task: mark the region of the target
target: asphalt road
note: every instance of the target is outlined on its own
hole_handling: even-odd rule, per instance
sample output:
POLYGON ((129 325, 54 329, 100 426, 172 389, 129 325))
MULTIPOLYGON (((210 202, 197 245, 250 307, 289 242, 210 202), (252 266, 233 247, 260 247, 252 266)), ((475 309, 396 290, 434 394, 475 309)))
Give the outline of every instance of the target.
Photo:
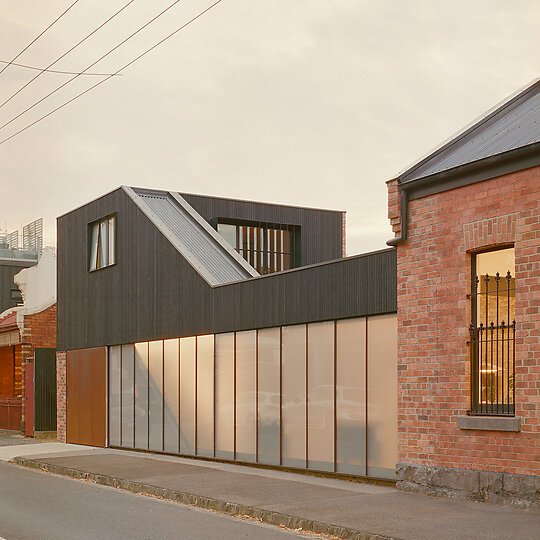
POLYGON ((156 539, 160 540, 175 539, 253 539, 284 540, 296 538, 306 538, 306 536, 256 522, 231 517, 217 513, 93 484, 26 469, 7 463, 0 462, 0 539, 11 540, 61 540, 156 539))

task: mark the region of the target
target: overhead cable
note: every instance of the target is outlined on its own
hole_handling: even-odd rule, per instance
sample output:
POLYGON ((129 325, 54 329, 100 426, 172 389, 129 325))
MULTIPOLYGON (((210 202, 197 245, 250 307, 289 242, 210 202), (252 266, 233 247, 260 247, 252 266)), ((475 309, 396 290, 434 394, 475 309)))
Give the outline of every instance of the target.
POLYGON ((9 62, 4 60, 0 60, 0 64, 9 64, 16 67, 24 68, 38 71, 58 74, 62 74, 73 75, 77 74, 89 76, 107 76, 111 73, 85 73, 69 71, 55 70, 44 68, 37 67, 13 62, 9 62))
POLYGON ((105 58, 136 35, 156 20, 181 1, 182 0, 175 0, 173 3, 159 13, 153 18, 122 41, 84 69, 81 73, 77 74, 59 86, 24 110, 7 122, 0 126, 0 130, 4 128, 35 107, 54 94, 58 91, 66 86, 90 69, 99 62, 105 58))
POLYGON ((61 15, 48 26, 35 38, 25 47, 7 64, 0 70, 0 74, 4 72, 9 66, 11 64, 20 56, 32 45, 44 34, 74 6, 80 0, 75 0, 65 11, 61 13, 61 15))
MULTIPOLYGON (((86 36, 55 60, 47 66, 36 75, 32 79, 26 83, 0 105, 0 108, 6 104, 39 77, 46 71, 57 63, 75 49, 89 38, 104 26, 118 15, 132 3, 136 0, 130 0, 121 8, 86 36)), ((78 75, 84 74, 82 73, 75 73, 78 75)))
POLYGON ((0 144, 3 144, 56 112, 110 79, 134 63, 160 45, 169 39, 213 8, 224 0, 218 0, 207 8, 181 26, 131 61, 112 74, 98 82, 86 90, 77 95, 38 119, 5 139, 1 140, 0 144))

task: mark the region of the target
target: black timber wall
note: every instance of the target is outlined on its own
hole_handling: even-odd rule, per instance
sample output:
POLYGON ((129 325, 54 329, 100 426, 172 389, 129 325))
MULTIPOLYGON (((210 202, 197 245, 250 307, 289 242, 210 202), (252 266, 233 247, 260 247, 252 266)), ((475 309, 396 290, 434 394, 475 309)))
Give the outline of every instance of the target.
POLYGON ((9 260, 0 260, 0 313, 7 309, 17 305, 17 303, 12 301, 11 296, 11 290, 18 287, 14 283, 14 276, 20 271, 25 268, 36 265, 38 261, 31 261, 25 262, 15 261, 9 260))
POLYGON ((295 225, 299 225, 301 229, 301 261, 303 266, 331 260, 342 257, 343 213, 339 211, 323 210, 237 200, 180 193, 196 211, 208 221, 214 218, 225 218, 295 225))
POLYGON ((69 350, 142 341, 266 327, 315 321, 396 312, 396 258, 394 248, 247 280, 213 288, 208 285, 121 189, 119 189, 58 219, 58 350, 69 350), (117 264, 91 273, 87 272, 87 224, 113 212, 117 214, 117 264))

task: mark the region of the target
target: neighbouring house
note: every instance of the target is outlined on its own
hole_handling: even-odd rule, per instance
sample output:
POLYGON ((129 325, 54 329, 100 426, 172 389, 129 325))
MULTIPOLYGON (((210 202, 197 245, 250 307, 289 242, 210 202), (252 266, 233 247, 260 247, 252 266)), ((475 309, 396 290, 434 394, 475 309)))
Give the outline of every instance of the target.
POLYGON ((21 305, 8 309, 0 314, 0 428, 19 430, 30 436, 34 435, 34 431, 56 431, 56 370, 55 361, 56 339, 56 256, 53 248, 44 248, 36 265, 23 269, 13 277, 14 282, 21 292, 21 305))
POLYGON ((398 483, 402 488, 494 500, 517 500, 526 505, 538 500, 540 467, 540 81, 535 82, 492 110, 389 183, 389 215, 397 237, 387 243, 397 246, 398 370, 398 483))
POLYGON ((395 249, 343 258, 345 241, 343 212, 226 199, 124 186, 58 218, 58 438, 69 442, 152 451, 370 477, 394 479, 397 456, 396 401, 396 282, 395 249))

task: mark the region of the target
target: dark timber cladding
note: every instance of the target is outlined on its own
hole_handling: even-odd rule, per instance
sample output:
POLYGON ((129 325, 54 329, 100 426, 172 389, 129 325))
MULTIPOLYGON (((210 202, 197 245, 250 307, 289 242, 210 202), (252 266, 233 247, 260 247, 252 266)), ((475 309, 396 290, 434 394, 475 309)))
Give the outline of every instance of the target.
POLYGON ((387 313, 396 312, 396 251, 391 249, 214 287, 210 287, 134 203, 121 188, 58 219, 58 350, 69 350, 142 341, 179 337, 387 313), (116 213, 116 264, 94 272, 88 272, 87 229, 89 223, 112 213, 116 213))
POLYGON ((218 218, 225 218, 259 222, 293 225, 301 226, 301 265, 308 265, 340 258, 342 254, 342 234, 343 212, 305 208, 213 197, 180 193, 194 209, 208 221, 218 218))

